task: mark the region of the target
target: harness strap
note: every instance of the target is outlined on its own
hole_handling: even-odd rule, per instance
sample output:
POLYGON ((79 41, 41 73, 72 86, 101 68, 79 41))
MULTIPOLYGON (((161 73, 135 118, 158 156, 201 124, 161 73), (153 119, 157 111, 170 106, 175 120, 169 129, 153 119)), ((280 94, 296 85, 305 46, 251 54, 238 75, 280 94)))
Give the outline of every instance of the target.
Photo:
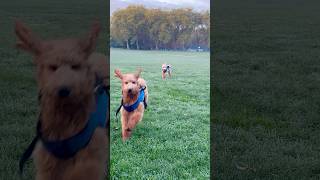
POLYGON ((19 164, 19 171, 20 177, 23 173, 23 169, 26 162, 30 157, 32 154, 36 144, 37 143, 39 139, 39 135, 36 135, 28 147, 25 151, 20 159, 19 164))
POLYGON ((123 100, 122 98, 120 106, 117 108, 116 113, 116 121, 117 119, 118 113, 119 113, 123 104, 123 100))
POLYGON ((145 109, 147 109, 147 104, 145 98, 143 101, 145 109))
MULTIPOLYGON (((147 105, 145 97, 144 97, 143 101, 144 105, 144 108, 147 109, 147 106, 149 105, 147 105)), ((147 88, 145 87, 141 88, 143 89, 143 91, 147 88)))
MULTIPOLYGON (((36 136, 34 137, 32 141, 27 148, 21 157, 19 161, 19 174, 22 175, 24 166, 26 162, 30 157, 32 154, 36 144, 38 141, 40 136, 39 135, 38 130, 40 127, 40 116, 42 115, 39 115, 37 126, 36 136)), ((40 104, 40 101, 42 96, 41 89, 38 94, 38 101, 40 104)))

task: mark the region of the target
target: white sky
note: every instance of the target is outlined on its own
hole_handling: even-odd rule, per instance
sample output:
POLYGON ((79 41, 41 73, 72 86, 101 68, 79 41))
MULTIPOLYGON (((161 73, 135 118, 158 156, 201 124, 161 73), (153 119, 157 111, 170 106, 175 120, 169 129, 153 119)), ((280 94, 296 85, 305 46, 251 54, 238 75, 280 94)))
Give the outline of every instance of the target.
POLYGON ((142 4, 147 6, 148 7, 164 7, 173 8, 188 7, 192 8, 196 10, 209 10, 210 8, 210 0, 111 0, 111 6, 115 6, 117 7, 111 7, 111 10, 116 9, 119 7, 117 6, 121 7, 123 6, 123 3, 128 4, 142 4))
MULTIPOLYGON (((190 4, 199 2, 203 3, 205 1, 201 0, 203 1, 195 0, 149 0, 149 2, 162 2, 172 4, 182 5, 185 4, 190 4)), ((130 0, 122 0, 120 1, 132 2, 134 1, 130 0)), ((139 3, 139 2, 143 2, 144 1, 136 0, 133 2, 139 3)), ((208 2, 209 4, 209 1, 208 2)))

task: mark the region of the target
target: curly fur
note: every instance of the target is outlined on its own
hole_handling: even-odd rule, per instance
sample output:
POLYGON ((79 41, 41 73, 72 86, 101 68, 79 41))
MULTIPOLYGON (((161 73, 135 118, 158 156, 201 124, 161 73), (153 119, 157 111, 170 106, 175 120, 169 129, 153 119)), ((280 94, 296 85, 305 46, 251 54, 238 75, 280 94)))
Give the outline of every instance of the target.
MULTIPOLYGON (((87 122, 90 114, 95 107, 94 90, 94 84, 98 76, 106 86, 109 86, 109 66, 105 55, 94 53, 96 43, 100 30, 100 25, 95 23, 86 37, 82 38, 72 38, 56 40, 42 40, 32 32, 29 28, 18 20, 15 25, 15 31, 18 38, 17 47, 22 49, 32 54, 34 58, 34 63, 36 66, 36 77, 39 90, 42 95, 40 103, 41 117, 41 130, 43 137, 49 140, 60 140, 68 138, 76 134, 83 129, 87 122), (59 93, 63 88, 67 90, 67 95, 62 97, 59 93)), ((79 151, 74 157, 65 160, 57 158, 47 151, 39 140, 33 153, 34 162, 36 167, 36 179, 41 180, 100 180, 104 178, 107 167, 109 133, 109 129, 100 127, 95 130, 92 138, 87 146, 79 151)))
MULTIPOLYGON (((115 76, 119 78, 121 80, 122 86, 122 92, 123 104, 128 105, 130 105, 134 103, 138 98, 141 87, 145 87, 145 102, 148 103, 148 88, 145 80, 140 77, 141 71, 143 70, 139 69, 136 73, 124 74, 122 74, 120 70, 116 68, 115 72, 115 76)), ((127 112, 122 106, 121 111, 121 117, 122 133, 122 137, 123 141, 127 140, 131 135, 133 130, 137 124, 139 122, 142 120, 145 108, 143 102, 140 102, 138 108, 131 112, 127 112)))

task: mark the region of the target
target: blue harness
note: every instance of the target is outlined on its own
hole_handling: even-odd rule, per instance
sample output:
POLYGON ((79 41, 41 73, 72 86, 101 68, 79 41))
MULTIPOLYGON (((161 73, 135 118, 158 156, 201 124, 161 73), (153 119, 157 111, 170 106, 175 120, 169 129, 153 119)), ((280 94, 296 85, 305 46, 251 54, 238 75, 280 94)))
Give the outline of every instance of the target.
POLYGON ((134 103, 131 105, 124 105, 123 102, 123 98, 120 105, 116 112, 116 117, 119 112, 122 106, 126 111, 131 112, 138 108, 139 105, 142 101, 144 104, 145 109, 147 108, 147 104, 145 100, 145 91, 144 93, 145 88, 142 88, 140 91, 139 96, 135 103, 134 103))
POLYGON ((106 126, 106 119, 108 102, 108 98, 106 93, 103 89, 99 89, 96 96, 96 111, 90 114, 90 117, 85 127, 80 132, 73 136, 69 138, 64 140, 54 141, 49 141, 40 136, 40 138, 45 148, 55 156, 59 158, 64 159, 74 156, 79 150, 85 147, 89 142, 94 132, 97 127, 101 127, 105 128, 106 126))
POLYGON ((138 108, 139 104, 144 101, 144 95, 145 97, 144 93, 144 89, 141 89, 140 92, 139 96, 137 100, 134 104, 130 105, 127 106, 123 104, 124 105, 122 105, 125 110, 129 112, 131 112, 138 108))
POLYGON ((22 156, 19 164, 20 170, 21 175, 22 173, 24 164, 31 155, 36 144, 39 139, 46 149, 48 151, 56 157, 62 159, 67 159, 74 156, 77 152, 87 146, 88 142, 89 143, 94 132, 97 127, 101 127, 106 128, 108 122, 106 122, 108 109, 109 109, 109 95, 106 88, 99 85, 95 93, 96 93, 96 111, 91 113, 88 121, 86 125, 80 132, 73 136, 63 140, 51 141, 47 140, 43 138, 40 130, 41 125, 41 121, 39 119, 37 126, 37 133, 35 137, 32 142, 22 156))

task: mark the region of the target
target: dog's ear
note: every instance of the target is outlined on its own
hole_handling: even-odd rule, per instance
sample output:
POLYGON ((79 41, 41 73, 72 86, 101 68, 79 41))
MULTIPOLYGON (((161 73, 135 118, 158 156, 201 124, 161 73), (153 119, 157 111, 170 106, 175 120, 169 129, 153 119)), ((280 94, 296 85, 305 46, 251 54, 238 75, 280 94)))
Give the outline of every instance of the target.
POLYGON ((139 78, 142 71, 142 68, 138 68, 136 73, 135 74, 136 78, 139 78))
POLYGON ((120 70, 119 69, 115 69, 114 73, 115 71, 115 76, 119 78, 120 79, 124 78, 123 77, 123 76, 120 70))
POLYGON ((34 55, 38 55, 41 53, 42 47, 41 40, 33 34, 31 30, 19 20, 16 20, 15 23, 15 34, 16 34, 18 38, 18 42, 16 43, 16 47, 24 50, 29 52, 34 55))
POLYGON ((95 21, 92 26, 90 31, 86 38, 82 41, 81 46, 83 51, 88 55, 89 55, 95 50, 98 37, 101 30, 101 26, 99 22, 97 21, 95 21))

